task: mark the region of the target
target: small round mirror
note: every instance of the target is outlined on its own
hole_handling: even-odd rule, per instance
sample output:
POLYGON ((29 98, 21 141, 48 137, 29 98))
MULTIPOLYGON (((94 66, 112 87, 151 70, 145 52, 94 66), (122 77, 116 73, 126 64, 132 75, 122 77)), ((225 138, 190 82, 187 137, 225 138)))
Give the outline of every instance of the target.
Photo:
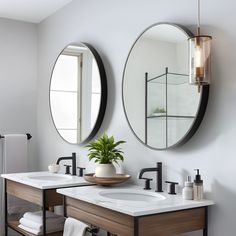
POLYGON ((178 25, 162 23, 151 26, 144 31, 134 44, 129 54, 126 64, 123 77, 123 105, 128 122, 133 132, 140 141, 149 147, 156 149, 165 149, 182 144, 188 140, 196 131, 203 117, 207 103, 209 86, 204 86, 199 94, 197 86, 189 85, 188 45, 188 38, 192 35, 191 32, 178 25))
POLYGON ((100 126, 105 112, 107 95, 107 91, 106 76, 103 64, 98 54, 92 46, 82 43, 70 44, 61 52, 56 61, 52 73, 50 87, 50 105, 52 118, 57 131, 63 139, 72 144, 77 144, 85 142, 92 138, 96 133, 100 126))

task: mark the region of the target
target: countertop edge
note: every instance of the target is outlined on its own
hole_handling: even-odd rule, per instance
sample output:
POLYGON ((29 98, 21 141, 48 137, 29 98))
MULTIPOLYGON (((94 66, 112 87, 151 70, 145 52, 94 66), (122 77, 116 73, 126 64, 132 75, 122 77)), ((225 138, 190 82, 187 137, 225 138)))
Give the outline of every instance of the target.
POLYGON ((19 173, 1 174, 1 176, 4 180, 5 179, 22 184, 42 190, 53 189, 55 189, 66 188, 83 186, 87 186, 94 185, 88 182, 84 179, 84 181, 80 183, 77 182, 73 183, 68 183, 56 184, 52 183, 48 184, 44 184, 47 186, 43 186, 36 182, 30 181, 24 179, 20 179, 15 177, 14 174, 25 174, 23 175, 30 173, 28 174, 38 173, 42 174, 43 173, 50 173, 46 171, 41 171, 37 172, 29 172, 19 173))
POLYGON ((123 209, 119 209, 113 206, 105 205, 102 203, 96 202, 96 200, 92 200, 86 199, 88 200, 83 199, 83 197, 79 197, 78 195, 70 194, 71 193, 66 193, 67 190, 65 189, 57 189, 57 192, 68 197, 78 200, 88 203, 98 206, 125 214, 129 215, 134 217, 139 216, 139 217, 144 216, 155 214, 161 214, 161 213, 177 211, 191 209, 209 206, 211 206, 215 204, 212 200, 209 200, 205 199, 201 201, 198 201, 188 200, 192 202, 191 204, 179 206, 172 206, 164 208, 149 210, 140 210, 136 212, 133 213, 125 210, 123 207, 123 209))

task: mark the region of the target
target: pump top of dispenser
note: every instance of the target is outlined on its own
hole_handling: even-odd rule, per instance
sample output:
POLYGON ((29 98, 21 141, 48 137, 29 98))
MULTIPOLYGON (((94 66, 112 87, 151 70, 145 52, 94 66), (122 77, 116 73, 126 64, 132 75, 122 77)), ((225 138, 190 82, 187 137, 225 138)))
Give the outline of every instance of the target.
POLYGON ((191 180, 191 176, 187 176, 187 180, 185 182, 185 187, 193 187, 193 182, 191 180))
POLYGON ((201 180, 201 175, 199 173, 199 169, 195 169, 196 172, 197 170, 197 173, 195 177, 194 183, 198 184, 202 184, 203 182, 202 178, 201 180))

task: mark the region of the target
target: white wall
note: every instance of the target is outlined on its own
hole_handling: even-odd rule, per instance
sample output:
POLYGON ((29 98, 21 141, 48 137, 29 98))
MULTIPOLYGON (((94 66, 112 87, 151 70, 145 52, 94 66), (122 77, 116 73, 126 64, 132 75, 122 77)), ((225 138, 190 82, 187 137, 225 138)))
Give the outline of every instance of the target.
MULTIPOLYGON (((90 43, 98 50, 104 62, 107 73, 109 91, 107 112, 99 133, 106 131, 119 139, 125 139, 127 143, 124 148, 126 158, 125 165, 128 172, 132 174, 134 179, 141 168, 147 166, 154 166, 156 161, 162 161, 164 165, 164 179, 182 182, 187 174, 192 174, 194 168, 200 168, 205 187, 206 195, 215 200, 216 206, 212 207, 209 216, 209 236, 234 236, 236 231, 235 216, 236 206, 235 202, 236 196, 236 187, 235 183, 236 173, 235 145, 236 127, 235 123, 236 117, 235 101, 236 97, 235 63, 236 59, 236 36, 235 25, 236 17, 235 13, 236 3, 231 0, 221 1, 208 0, 202 2, 202 32, 211 34, 213 38, 212 83, 209 104, 203 123, 193 138, 185 145, 177 149, 166 151, 155 151, 148 149, 137 141, 127 124, 122 106, 121 91, 122 74, 127 55, 135 39, 144 29, 154 23, 164 21, 179 23, 193 29, 196 22, 196 2, 187 0, 174 1, 170 0, 126 0, 112 1, 108 0, 92 1, 74 0, 72 3, 39 25, 39 54, 38 113, 39 163, 41 169, 45 169, 47 165, 61 155, 76 151, 80 156, 79 161, 81 165, 87 161, 86 152, 83 146, 69 145, 62 140, 54 129, 49 110, 48 94, 50 75, 52 67, 57 55, 66 44, 75 41, 82 41, 90 43)), ((201 233, 192 234, 188 235, 201 235, 201 233)))
MULTIPOLYGON (((37 35, 36 26, 33 24, 0 18, 0 134, 3 135, 9 133, 31 133, 33 137, 29 142, 29 170, 37 169, 36 160, 37 162, 36 149, 36 90, 37 68, 37 35)), ((4 219, 2 215, 2 202, 0 202, 0 235, 4 234, 3 233, 2 219, 4 219)), ((0 168, 2 168, 2 141, 0 141, 0 168)), ((0 193, 2 193, 2 180, 0 183, 0 193)))
MULTIPOLYGON (((35 145, 36 141, 36 90, 37 68, 37 32, 36 25, 29 23, 22 22, 0 18, 0 96, 0 134, 3 135, 7 133, 31 133, 33 137, 30 141, 29 150, 30 155, 29 158, 29 165, 30 169, 34 169, 37 158, 36 157, 36 149, 35 145)), ((2 143, 0 143, 0 157, 2 157, 2 143)))

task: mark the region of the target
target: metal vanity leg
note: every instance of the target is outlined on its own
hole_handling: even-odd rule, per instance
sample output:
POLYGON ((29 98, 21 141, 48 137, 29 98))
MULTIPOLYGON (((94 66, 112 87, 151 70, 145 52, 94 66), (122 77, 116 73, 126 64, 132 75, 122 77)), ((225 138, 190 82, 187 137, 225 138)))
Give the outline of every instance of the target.
POLYGON ((139 231, 138 233, 139 229, 138 222, 138 217, 134 217, 134 236, 138 236, 139 235, 139 231))
POLYGON ((46 196, 46 190, 42 190, 42 213, 43 223, 42 221, 43 225, 43 236, 46 236, 46 198, 45 200, 46 196))
POLYGON ((64 194, 63 197, 63 213, 64 217, 67 217, 66 204, 66 198, 64 194))
POLYGON ((203 230, 203 236, 208 236, 208 207, 205 207, 205 228, 203 230))
POLYGON ((7 182, 5 178, 4 181, 4 202, 5 206, 4 207, 5 223, 5 236, 8 236, 8 203, 7 199, 8 201, 7 196, 7 182))

